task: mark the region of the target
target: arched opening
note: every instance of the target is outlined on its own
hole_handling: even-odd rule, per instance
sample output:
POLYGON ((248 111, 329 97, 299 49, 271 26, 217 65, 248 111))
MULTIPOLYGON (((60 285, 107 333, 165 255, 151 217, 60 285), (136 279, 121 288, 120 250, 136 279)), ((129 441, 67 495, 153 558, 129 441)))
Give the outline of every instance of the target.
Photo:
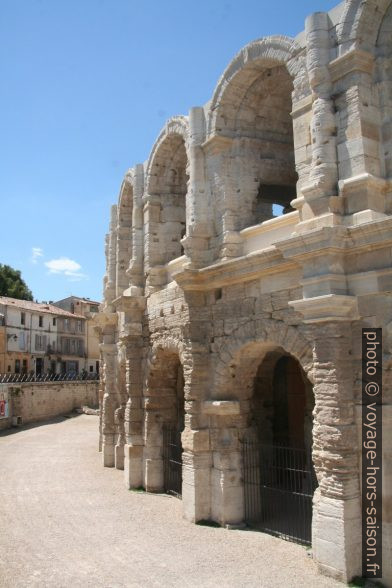
POLYGON ((156 442, 160 445, 159 451, 160 455, 157 465, 158 471, 162 472, 161 482, 154 489, 178 496, 182 496, 182 451, 181 434, 184 429, 185 419, 184 384, 183 368, 179 356, 176 352, 164 350, 158 350, 157 357, 149 375, 146 406, 149 413, 147 417, 147 427, 146 442, 147 460, 149 455, 156 456, 157 452, 156 442))
POLYGON ((149 195, 156 196, 156 200, 159 204, 159 212, 151 232, 150 238, 153 244, 154 252, 154 259, 158 265, 163 265, 174 259, 181 256, 183 251, 181 241, 186 231, 186 198, 188 177, 187 172, 187 154, 183 137, 175 133, 166 137, 157 150, 151 168, 149 186, 149 195))
POLYGON ((312 387, 298 361, 292 356, 278 349, 267 352, 259 367, 254 380, 249 417, 249 425, 248 434, 243 443, 245 521, 267 532, 303 544, 311 544, 312 504, 312 496, 317 484, 312 461, 312 414, 314 406, 312 387))
POLYGON ((290 203, 296 196, 296 185, 298 178, 295 166, 293 128, 293 123, 291 118, 293 81, 285 65, 271 62, 271 60, 259 60, 246 65, 232 79, 220 102, 216 125, 216 131, 233 139, 231 156, 233 160, 229 170, 228 186, 236 192, 238 215, 236 230, 240 230, 292 211, 290 203))

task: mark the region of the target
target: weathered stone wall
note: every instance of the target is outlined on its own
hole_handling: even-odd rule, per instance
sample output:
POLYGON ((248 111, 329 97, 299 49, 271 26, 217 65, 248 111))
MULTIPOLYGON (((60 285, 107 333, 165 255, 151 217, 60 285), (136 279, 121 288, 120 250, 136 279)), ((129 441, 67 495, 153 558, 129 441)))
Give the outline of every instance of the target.
POLYGON ((172 117, 159 134, 148 161, 128 171, 121 188, 118 207, 113 207, 107 244, 103 310, 98 321, 102 358, 100 443, 104 465, 124 469, 126 486, 161 492, 165 485, 163 431, 167 425, 176 425, 182 441, 182 491, 184 516, 191 521, 210 519, 225 525, 239 525, 244 519, 244 466, 240 445, 247 437, 271 438, 276 366, 291 365, 288 377, 302 385, 304 441, 310 449, 318 486, 313 497, 312 552, 321 571, 346 581, 361 573, 361 444, 361 328, 383 327, 384 411, 384 519, 384 583, 392 586, 392 494, 391 377, 392 357, 392 259, 391 106, 391 0, 347 0, 329 13, 315 13, 307 18, 304 31, 294 39, 278 35, 254 41, 239 51, 221 76, 208 105, 190 108, 189 115, 172 117), (277 219, 278 207, 292 214, 277 219))
POLYGON ((90 407, 98 407, 99 403, 98 394, 99 382, 89 382, 33 383, 8 384, 4 384, 7 388, 10 400, 10 414, 11 418, 7 420, 7 426, 2 426, 3 421, 0 419, 0 428, 8 428, 12 423, 12 417, 21 417, 21 424, 42 421, 64 414, 70 413, 75 409, 86 405, 90 407))

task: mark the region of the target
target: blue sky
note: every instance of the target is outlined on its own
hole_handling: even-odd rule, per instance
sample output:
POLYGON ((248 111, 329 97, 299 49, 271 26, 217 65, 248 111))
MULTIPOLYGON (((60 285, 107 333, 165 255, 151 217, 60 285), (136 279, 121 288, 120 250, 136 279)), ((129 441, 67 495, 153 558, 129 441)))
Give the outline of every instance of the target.
POLYGON ((104 269, 104 236, 107 231, 110 205, 116 202, 123 175, 128 168, 147 159, 151 148, 166 119, 176 114, 187 114, 190 107, 204 104, 208 101, 221 74, 239 49, 252 40, 271 34, 295 35, 304 29, 305 16, 314 11, 329 11, 337 2, 322 0, 230 0, 165 0, 8 0, 0 0, 0 198, 1 206, 0 261, 18 269, 38 300, 57 300, 72 294, 101 300, 104 269))

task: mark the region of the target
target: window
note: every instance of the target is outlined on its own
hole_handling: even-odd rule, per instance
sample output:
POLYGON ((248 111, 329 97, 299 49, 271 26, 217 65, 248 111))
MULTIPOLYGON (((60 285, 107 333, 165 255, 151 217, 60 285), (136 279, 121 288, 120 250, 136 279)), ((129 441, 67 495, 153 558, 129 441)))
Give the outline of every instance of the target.
POLYGON ((25 345, 26 347, 25 340, 25 332, 23 331, 22 330, 19 334, 19 350, 24 351, 25 351, 25 345))
POLYGON ((69 330, 69 319, 64 319, 64 330, 67 331, 69 330))
POLYGON ((15 361, 15 373, 19 374, 20 372, 20 361, 21 360, 17 359, 15 361))
POLYGON ((83 328, 82 330, 82 322, 83 321, 79 320, 77 322, 77 330, 80 332, 82 332, 83 328))
POLYGON ((94 368, 93 365, 90 365, 89 367, 89 371, 92 373, 94 368))
POLYGON ((90 311, 91 313, 95 313, 98 312, 98 307, 95 305, 90 305, 90 311))
POLYGON ((27 374, 28 368, 28 364, 27 359, 23 359, 22 362, 22 372, 23 374, 27 374))
POLYGON ((43 327, 43 317, 41 316, 39 316, 39 327, 43 327))
POLYGON ((36 350, 43 351, 45 350, 46 346, 46 341, 47 337, 43 335, 35 335, 35 346, 36 350))
POLYGON ((23 312, 21 312, 21 325, 25 325, 25 313, 23 312))
POLYGON ((71 343, 70 350, 71 348, 71 353, 74 353, 75 351, 75 340, 73 339, 71 339, 71 343))
POLYGON ((56 326, 56 317, 53 317, 53 321, 52 322, 53 326, 56 326))

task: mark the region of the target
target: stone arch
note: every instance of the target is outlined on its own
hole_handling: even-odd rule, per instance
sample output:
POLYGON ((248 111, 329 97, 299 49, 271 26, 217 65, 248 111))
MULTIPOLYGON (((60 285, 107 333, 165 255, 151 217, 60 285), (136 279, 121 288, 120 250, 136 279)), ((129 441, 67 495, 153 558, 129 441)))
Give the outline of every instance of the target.
POLYGON ((183 254, 181 239, 185 236, 186 228, 186 196, 188 188, 189 174, 189 127, 187 117, 180 116, 169 119, 154 145, 147 164, 146 179, 146 194, 151 206, 155 206, 154 220, 148 230, 153 234, 154 248, 147 257, 152 260, 150 265, 163 265, 183 254))
MULTIPOLYGON (((165 428, 169 428, 178 446, 180 461, 182 452, 181 445, 181 433, 185 425, 184 369, 183 371, 184 353, 183 345, 174 338, 163 338, 154 342, 147 358, 146 374, 144 384, 144 464, 144 486, 149 491, 157 491, 168 490, 165 469, 165 457, 168 447, 165 448, 165 428)), ((179 489, 182 483, 179 479, 179 489)), ((178 475, 181 477, 181 470, 178 475)), ((171 442, 170 447, 174 447, 171 442)))
POLYGON ((181 138, 185 147, 187 157, 189 158, 189 126, 188 117, 184 116, 176 116, 169 119, 160 133, 154 144, 147 162, 146 175, 146 190, 148 194, 155 194, 155 189, 154 180, 157 175, 156 170, 153 169, 158 165, 157 158, 159 158, 160 152, 166 141, 170 140, 170 138, 181 138))
POLYGON ((186 350, 184 342, 172 336, 167 337, 165 336, 155 340, 150 348, 147 360, 147 378, 150 371, 156 368, 160 360, 160 356, 163 354, 178 355, 181 364, 183 365, 185 360, 186 350))
POLYGON ((299 54, 301 49, 294 39, 284 36, 269 36, 248 44, 237 54, 221 76, 214 91, 209 110, 209 114, 207 122, 207 135, 222 133, 225 129, 220 124, 224 115, 222 111, 227 103, 231 101, 236 93, 236 86, 239 82, 244 88, 252 84, 262 70, 271 67, 285 65, 295 88, 301 80, 301 85, 307 85, 305 80, 307 79, 305 57, 299 54))
POLYGON ((338 41, 341 46, 341 52, 344 53, 354 48, 360 49, 374 53, 377 39, 382 21, 386 12, 391 4, 391 0, 380 0, 376 3, 359 0, 346 0, 341 20, 337 28, 337 33, 338 41))
MULTIPOLYGON (((256 225, 277 215, 292 211, 290 203, 296 196, 296 186, 298 179, 295 161, 293 122, 291 114, 293 98, 305 95, 310 91, 307 77, 304 52, 294 40, 284 36, 272 36, 250 43, 237 54, 220 79, 214 92, 209 111, 207 126, 209 139, 216 137, 226 137, 226 154, 222 158, 221 174, 224 179, 224 186, 217 184, 217 217, 224 216, 222 231, 241 230, 249 226, 256 225)), ((216 223, 219 228, 220 222, 218 217, 216 223)))
POLYGON ((120 296, 130 283, 126 273, 132 256, 132 229, 133 207, 133 194, 134 170, 129 170, 125 176, 121 186, 117 209, 117 224, 116 233, 117 237, 116 250, 117 259, 116 268, 116 297, 120 296))
POLYGON ((218 354, 214 388, 218 396, 227 398, 228 390, 231 397, 235 398, 235 382, 240 381, 244 391, 250 391, 258 368, 262 360, 270 352, 275 349, 281 350, 295 358, 299 363, 310 382, 313 382, 313 354, 311 345, 296 327, 281 324, 276 321, 263 319, 262 332, 256 337, 246 334, 246 327, 241 327, 233 333, 228 342, 223 346, 218 354))

